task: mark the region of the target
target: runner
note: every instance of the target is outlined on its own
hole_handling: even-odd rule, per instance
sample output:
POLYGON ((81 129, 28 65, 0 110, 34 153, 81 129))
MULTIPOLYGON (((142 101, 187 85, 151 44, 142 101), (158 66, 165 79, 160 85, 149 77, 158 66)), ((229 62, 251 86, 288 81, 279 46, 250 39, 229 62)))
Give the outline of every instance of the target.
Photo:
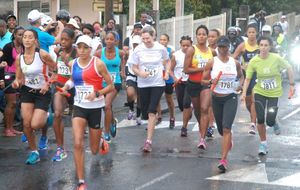
POLYGON ((175 52, 172 57, 171 61, 171 65, 170 76, 174 79, 174 83, 176 95, 179 107, 179 108, 183 113, 183 125, 181 129, 181 134, 182 138, 187 136, 187 131, 188 121, 191 119, 192 115, 191 103, 191 99, 187 91, 187 85, 188 75, 187 75, 183 72, 185 55, 188 48, 192 46, 192 41, 191 37, 187 36, 182 36, 180 42, 181 49, 175 52))
MULTIPOLYGON (((239 45, 234 53, 233 57, 237 60, 241 54, 243 58, 243 61, 242 66, 244 77, 246 72, 247 66, 250 60, 257 54, 259 49, 257 43, 256 34, 257 36, 257 29, 255 25, 248 25, 246 33, 247 33, 247 35, 248 39, 239 45)), ((254 135, 256 134, 255 128, 256 124, 256 114, 255 110, 254 97, 252 91, 253 88, 256 82, 255 83, 256 78, 256 74, 254 74, 252 78, 251 82, 247 90, 246 96, 247 95, 245 103, 248 110, 250 114, 251 122, 248 133, 254 135)))
MULTIPOLYGON (((170 78, 164 82, 166 82, 166 85, 164 91, 165 97, 167 101, 167 103, 170 115, 169 116, 169 128, 172 129, 175 127, 175 109, 173 97, 172 95, 174 90, 173 86, 174 82, 173 78, 172 77, 168 77, 170 78)), ((169 36, 166 34, 162 34, 160 37, 160 44, 161 44, 167 48, 168 54, 171 59, 173 52, 174 54, 174 50, 171 49, 173 48, 168 47, 169 40, 169 36)), ((159 102, 159 104, 157 112, 158 121, 157 124, 159 124, 162 120, 161 104, 159 102)))
POLYGON ((208 112, 211 102, 211 98, 210 94, 211 92, 208 86, 210 84, 207 82, 202 80, 202 76, 206 63, 216 55, 215 51, 207 47, 208 30, 206 26, 200 25, 196 31, 197 44, 193 46, 188 48, 186 54, 184 64, 184 72, 189 75, 187 86, 187 90, 191 98, 194 110, 194 114, 197 119, 199 127, 200 141, 197 147, 206 150, 207 146, 205 139, 206 134, 209 123, 209 117, 208 112))
POLYGON ((1 58, 2 62, 1 65, 4 66, 6 65, 5 70, 5 86, 8 87, 5 91, 5 95, 6 105, 4 114, 5 124, 4 136, 8 137, 12 137, 17 135, 15 134, 21 134, 23 133, 18 131, 13 128, 13 125, 16 112, 17 100, 18 95, 17 94, 17 90, 16 90, 11 87, 9 87, 14 80, 15 79, 16 69, 16 61, 17 55, 21 53, 23 51, 22 44, 22 37, 24 32, 24 28, 22 27, 16 27, 13 32, 12 37, 12 42, 5 45, 3 49, 3 55, 1 58))
POLYGON ((84 178, 84 131, 87 125, 89 126, 89 137, 90 147, 92 154, 103 153, 107 153, 109 148, 108 144, 101 137, 102 128, 101 123, 101 109, 105 106, 104 95, 113 89, 113 84, 104 63, 98 58, 90 56, 92 49, 92 40, 87 34, 79 37, 76 43, 77 47, 78 58, 70 62, 71 74, 71 78, 67 81, 62 89, 64 95, 67 91, 73 87, 76 89, 76 94, 74 98, 74 106, 72 122, 74 145, 74 160, 76 169, 76 173, 79 181, 78 183, 77 190, 84 190, 87 188, 84 178), (102 85, 104 79, 106 82, 107 86, 103 88, 102 85), (101 145, 100 151, 98 150, 101 145))
MULTIPOLYGON (((60 161, 68 156, 65 151, 64 146, 64 127, 62 119, 65 108, 69 105, 73 105, 74 101, 75 89, 73 88, 68 91, 71 95, 70 97, 64 96, 60 92, 56 92, 54 95, 53 105, 54 109, 54 117, 53 126, 55 134, 57 147, 56 152, 52 160, 55 161, 60 161)), ((72 46, 72 44, 75 34, 73 30, 65 28, 61 35, 61 46, 56 48, 55 51, 58 57, 56 61, 57 63, 57 79, 54 84, 61 87, 67 82, 70 77, 71 73, 68 66, 69 62, 76 58, 76 48, 72 46)))
POLYGON ((25 30, 22 40, 24 48, 24 52, 16 57, 16 78, 11 86, 14 88, 21 88, 20 95, 21 93, 21 110, 23 121, 24 132, 28 140, 28 142, 31 152, 27 160, 26 159, 26 164, 34 164, 40 161, 39 153, 36 146, 35 137, 32 131, 42 128, 46 125, 47 118, 47 114, 51 98, 51 94, 49 90, 50 85, 48 82, 48 68, 49 66, 54 68, 56 64, 51 58, 49 54, 43 50, 37 49, 38 39, 37 32, 32 29, 28 30, 25 30))
POLYGON ((213 113, 214 113, 218 131, 222 138, 222 155, 218 167, 221 172, 225 172, 227 169, 227 156, 233 145, 231 132, 232 126, 237 110, 238 101, 237 96, 237 91, 241 90, 244 79, 240 64, 230 56, 229 50, 230 46, 230 41, 226 36, 222 36, 217 40, 218 51, 218 56, 214 57, 213 60, 209 61, 205 67, 205 71, 202 78, 206 80, 211 78, 210 83, 215 87, 212 91, 212 101, 213 113), (239 78, 239 83, 240 84, 236 85, 236 78, 239 78), (219 80, 217 79, 220 72, 221 74, 219 80))
POLYGON ((156 33, 153 27, 147 26, 142 29, 142 39, 143 43, 136 47, 132 56, 133 70, 138 77, 138 82, 137 80, 138 87, 141 106, 143 117, 148 113, 148 123, 147 138, 144 145, 143 150, 145 152, 152 152, 152 137, 153 137, 156 120, 156 116, 157 108, 158 104, 164 90, 165 82, 169 77, 170 65, 170 60, 166 48, 154 40, 156 33), (165 74, 163 76, 163 70, 165 70, 165 74))
MULTIPOLYGON (((112 137, 116 137, 117 123, 117 119, 113 117, 112 104, 118 93, 122 88, 121 77, 125 79, 125 61, 124 56, 125 56, 124 52, 120 50, 115 46, 116 42, 116 33, 112 31, 111 31, 106 34, 105 41, 106 47, 102 48, 102 50, 97 52, 96 52, 95 56, 101 58, 101 59, 105 64, 108 70, 112 80, 114 84, 114 89, 105 95, 105 126, 104 137, 106 141, 110 142, 111 138, 110 133, 112 137)), ((106 86, 106 83, 104 82, 103 86, 106 86)))
POLYGON ((136 35, 131 38, 131 42, 133 47, 134 48, 129 50, 129 57, 127 61, 125 70, 126 74, 126 87, 127 99, 127 103, 129 107, 129 111, 127 115, 127 119, 130 120, 136 118, 136 121, 137 125, 141 125, 142 124, 141 117, 140 118, 141 113, 138 95, 137 82, 137 77, 132 70, 132 63, 130 63, 130 59, 131 61, 132 59, 133 50, 141 43, 141 39, 140 35, 136 35), (134 102, 137 101, 136 114, 134 111, 134 102))
POLYGON ((257 82, 254 88, 255 107, 257 115, 257 126, 260 138, 259 155, 266 155, 268 152, 266 137, 266 132, 265 119, 266 117, 266 125, 273 127, 276 134, 280 134, 280 129, 276 118, 278 110, 278 99, 282 94, 283 89, 282 88, 281 69, 288 69, 288 76, 290 85, 289 94, 290 99, 293 95, 295 90, 294 85, 293 72, 291 66, 283 58, 276 54, 270 52, 272 45, 272 40, 267 37, 261 37, 258 41, 260 53, 253 58, 250 62, 247 69, 246 74, 246 78, 243 89, 244 89, 241 98, 243 102, 246 98, 246 91, 249 85, 254 73, 257 73, 257 82), (267 115, 264 114, 267 109, 267 115))

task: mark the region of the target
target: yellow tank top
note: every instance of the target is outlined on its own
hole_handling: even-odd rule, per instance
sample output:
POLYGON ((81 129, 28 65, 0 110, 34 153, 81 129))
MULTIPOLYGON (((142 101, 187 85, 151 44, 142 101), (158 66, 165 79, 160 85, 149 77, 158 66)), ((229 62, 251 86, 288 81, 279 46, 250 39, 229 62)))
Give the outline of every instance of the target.
MULTIPOLYGON (((213 54, 210 48, 205 52, 200 51, 196 45, 193 45, 195 51, 193 57, 191 67, 194 68, 204 68, 206 66, 207 62, 213 58, 213 54)), ((194 82, 198 82, 200 83, 202 79, 202 72, 199 72, 195 73, 189 74, 189 80, 193 81, 194 82)))

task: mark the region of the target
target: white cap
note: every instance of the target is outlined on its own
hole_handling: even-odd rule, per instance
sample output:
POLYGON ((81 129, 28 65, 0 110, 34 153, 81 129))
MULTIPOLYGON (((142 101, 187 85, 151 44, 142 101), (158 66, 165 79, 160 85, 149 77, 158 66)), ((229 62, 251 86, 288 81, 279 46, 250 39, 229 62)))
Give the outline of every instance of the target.
POLYGON ((30 11, 28 15, 28 20, 31 24, 31 22, 35 22, 36 21, 42 17, 42 12, 41 14, 38 10, 34 9, 35 10, 30 11))
POLYGON ((77 23, 75 19, 71 18, 70 18, 69 22, 66 24, 74 26, 76 29, 80 29, 80 28, 77 23))
POLYGON ((134 35, 132 38, 132 44, 140 44, 141 42, 141 37, 138 35, 134 35))
POLYGON ((50 16, 46 15, 43 15, 41 19, 41 24, 42 26, 47 25, 53 21, 53 20, 50 16))
POLYGON ((272 32, 272 29, 270 25, 265 25, 262 27, 262 31, 272 32))
POLYGON ((282 19, 286 19, 286 16, 284 15, 281 16, 282 19))
POLYGON ((83 43, 90 47, 92 47, 92 38, 91 38, 87 35, 83 35, 79 37, 78 38, 76 42, 76 45, 80 44, 78 43, 83 43))

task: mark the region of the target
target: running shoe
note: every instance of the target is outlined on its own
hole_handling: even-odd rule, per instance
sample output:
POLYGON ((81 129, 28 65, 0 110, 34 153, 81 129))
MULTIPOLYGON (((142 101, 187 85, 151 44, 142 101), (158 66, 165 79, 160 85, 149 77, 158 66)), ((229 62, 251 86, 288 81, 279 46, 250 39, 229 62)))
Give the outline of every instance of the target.
POLYGON ((109 145, 102 137, 100 140, 100 146, 99 153, 100 155, 104 155, 108 153, 109 153, 109 145))
POLYGON ((187 128, 183 127, 181 129, 181 137, 187 137, 187 128))
POLYGON ((207 130, 206 137, 211 138, 213 138, 214 131, 212 127, 210 125, 207 130))
POLYGON ((14 133, 9 129, 5 129, 3 133, 3 136, 8 137, 14 137, 17 135, 14 133))
POLYGON ((138 125, 142 125, 142 122, 141 117, 137 117, 136 120, 136 124, 138 125))
POLYGON ((22 134, 21 136, 21 140, 23 143, 27 143, 28 142, 27 138, 25 134, 22 134))
POLYGON ((111 138, 109 133, 104 133, 104 138, 106 142, 110 143, 111 142, 111 138))
POLYGON ((48 149, 48 140, 47 136, 41 136, 39 143, 39 148, 40 150, 44 150, 48 149))
POLYGON ((127 115, 127 119, 129 120, 133 119, 134 115, 134 112, 130 110, 129 111, 127 115))
POLYGON ((39 153, 37 153, 34 151, 32 151, 28 157, 25 163, 29 165, 33 165, 40 161, 39 153))
POLYGON ((157 125, 158 125, 162 122, 162 118, 161 117, 157 118, 156 126, 157 125))
POLYGON ((22 135, 23 133, 23 132, 16 130, 13 128, 11 128, 10 131, 17 135, 22 135))
POLYGON ((219 161, 218 168, 219 169, 221 173, 225 173, 226 172, 228 163, 227 160, 222 159, 222 160, 219 161))
POLYGON ((175 125, 175 118, 171 118, 169 123, 169 127, 170 129, 174 129, 175 125))
POLYGON ((252 135, 255 135, 256 133, 255 129, 255 125, 253 124, 252 123, 249 127, 248 133, 252 135))
POLYGON ((117 132, 117 126, 118 120, 115 118, 114 118, 111 124, 110 129, 110 133, 113 138, 116 136, 117 132))
POLYGON ((80 183, 77 185, 77 189, 75 190, 87 190, 87 186, 86 183, 80 183))
POLYGON ((268 152, 267 145, 262 143, 259 145, 259 151, 258 155, 261 155, 262 156, 267 154, 268 152))
POLYGON ((274 133, 275 135, 279 135, 281 131, 279 126, 276 122, 273 127, 274 133))
POLYGON ((152 151, 152 143, 150 141, 146 140, 146 141, 143 148, 143 152, 148 153, 152 151))
POLYGON ((206 150, 207 147, 206 142, 204 138, 201 138, 199 143, 197 147, 200 149, 206 150))
POLYGON ((57 162, 61 161, 66 158, 67 158, 67 154, 65 152, 63 148, 58 147, 56 151, 56 153, 52 159, 52 161, 57 161, 57 162))

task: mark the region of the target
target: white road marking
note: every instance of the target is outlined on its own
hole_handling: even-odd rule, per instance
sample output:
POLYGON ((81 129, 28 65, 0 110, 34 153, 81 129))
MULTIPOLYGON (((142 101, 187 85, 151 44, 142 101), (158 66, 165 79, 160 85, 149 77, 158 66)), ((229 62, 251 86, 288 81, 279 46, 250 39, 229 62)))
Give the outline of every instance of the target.
MULTIPOLYGON (((220 180, 237 182, 252 183, 262 184, 269 185, 287 186, 292 187, 300 187, 300 180, 299 182, 300 176, 300 172, 298 172, 289 176, 284 177, 272 182, 269 182, 268 177, 266 171, 265 164, 258 164, 256 165, 236 170, 230 171, 227 173, 214 176, 205 179, 212 180, 220 180)), ((283 173, 285 172, 280 169, 281 168, 274 168, 278 173, 282 172, 283 173)))
POLYGON ((164 175, 157 178, 155 178, 151 181, 144 184, 143 185, 136 188, 134 189, 136 190, 140 190, 150 186, 165 179, 166 178, 174 174, 173 172, 171 172, 164 174, 164 175))
POLYGON ((282 118, 281 120, 285 120, 294 115, 300 111, 300 107, 298 108, 297 109, 293 111, 289 114, 282 118))
MULTIPOLYGON (((123 119, 120 123, 119 121, 117 127, 120 128, 131 127, 136 126, 136 120, 131 120, 123 119)), ((168 128, 169 128, 169 121, 162 121, 160 124, 155 127, 155 129, 168 128)), ((183 123, 182 121, 175 121, 175 127, 180 127, 184 124, 183 123)), ((195 123, 195 122, 189 122, 188 125, 196 124, 195 123)), ((143 124, 148 124, 144 122, 146 121, 143 121, 143 124)))
POLYGON ((192 131, 199 131, 199 128, 198 123, 199 122, 195 123, 194 127, 193 127, 192 131))

